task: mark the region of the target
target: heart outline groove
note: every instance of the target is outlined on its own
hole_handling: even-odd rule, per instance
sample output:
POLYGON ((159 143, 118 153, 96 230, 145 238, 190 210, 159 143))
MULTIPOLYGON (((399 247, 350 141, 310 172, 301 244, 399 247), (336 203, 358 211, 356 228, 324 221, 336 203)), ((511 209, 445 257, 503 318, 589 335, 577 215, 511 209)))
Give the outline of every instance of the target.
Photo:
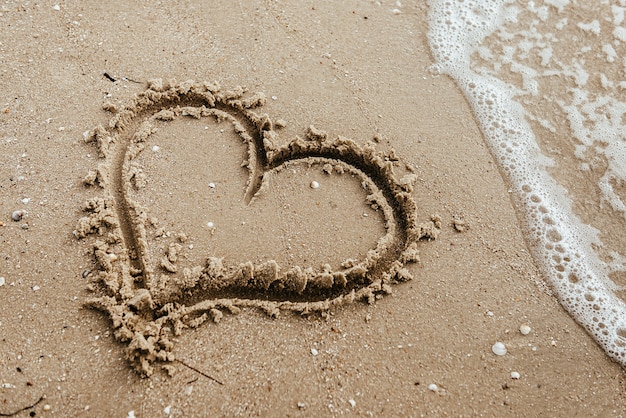
POLYGON ((437 237, 442 222, 435 216, 425 223, 417 223, 417 205, 412 197, 413 185, 417 177, 409 165, 409 173, 399 180, 394 173, 395 154, 378 151, 372 143, 361 146, 352 140, 341 137, 331 138, 324 132, 309 126, 304 138, 297 137, 283 144, 269 116, 255 112, 266 102, 263 94, 247 95, 242 87, 224 92, 217 84, 188 82, 178 84, 152 80, 145 91, 139 94, 125 107, 115 113, 107 128, 98 125, 86 138, 86 142, 95 144, 101 163, 84 178, 85 185, 100 187, 105 195, 88 199, 83 208, 87 215, 80 219, 73 234, 79 239, 95 236, 89 248, 98 269, 87 289, 100 294, 86 301, 85 306, 105 312, 111 319, 115 338, 126 345, 127 360, 143 375, 152 375, 154 362, 161 362, 167 371, 175 359, 173 338, 187 328, 195 328, 210 319, 218 323, 224 312, 237 313, 242 308, 258 308, 275 318, 283 310, 305 315, 317 312, 324 314, 334 306, 363 300, 369 303, 392 291, 389 285, 413 279, 405 264, 419 261, 417 241, 437 237), (266 174, 305 160, 312 164, 332 164, 359 177, 367 193, 366 201, 384 215, 386 233, 362 260, 347 260, 336 272, 327 265, 316 271, 310 267, 294 266, 284 271, 273 259, 257 265, 249 261, 235 266, 224 266, 221 259, 209 256, 205 265, 179 270, 176 265, 179 244, 171 244, 155 272, 148 254, 149 242, 146 230, 150 228, 148 210, 131 199, 131 188, 140 178, 141 173, 133 161, 144 149, 157 121, 169 121, 183 117, 199 119, 207 117, 231 123, 236 133, 247 146, 248 180, 245 189, 245 202, 250 205, 264 190, 266 174))

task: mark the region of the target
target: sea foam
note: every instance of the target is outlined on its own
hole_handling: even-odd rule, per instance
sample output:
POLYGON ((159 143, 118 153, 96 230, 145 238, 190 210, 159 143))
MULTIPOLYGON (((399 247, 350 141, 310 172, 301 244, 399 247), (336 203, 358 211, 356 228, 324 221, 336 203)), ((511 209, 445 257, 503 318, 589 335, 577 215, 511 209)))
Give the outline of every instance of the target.
MULTIPOLYGON (((584 327, 613 359, 626 366, 626 305, 614 292, 620 288, 609 279, 609 274, 623 269, 620 255, 613 251, 611 263, 599 256, 597 249, 603 247, 600 231, 583 222, 573 211, 569 192, 551 176, 549 170, 555 168, 555 162, 542 151, 528 119, 555 133, 554 122, 525 108, 519 97, 541 95, 539 77, 565 77, 572 80, 572 103, 555 98, 553 102, 568 118, 562 122, 568 124, 576 141, 577 157, 581 157, 580 170, 588 168, 582 155, 596 145, 596 140, 611 136, 601 153, 610 164, 598 185, 603 197, 615 210, 626 212, 626 206, 612 189, 616 179, 623 174, 626 160, 622 122, 626 109, 618 99, 609 97, 603 103, 613 103, 615 112, 613 123, 593 124, 593 109, 581 109, 586 104, 591 107, 600 98, 588 99, 583 90, 590 76, 582 61, 559 66, 557 71, 548 66, 554 59, 556 38, 552 33, 538 34, 535 27, 570 6, 569 0, 548 0, 537 6, 534 1, 523 5, 501 0, 431 0, 429 4, 429 43, 434 60, 433 73, 444 74, 453 78, 466 97, 492 153, 509 184, 533 255, 564 308, 584 327), (513 33, 503 30, 504 24, 517 22, 521 11, 532 14, 529 31, 513 33), (521 79, 518 87, 498 77, 498 69, 504 65, 521 79), (497 32, 501 43, 496 58, 484 39, 497 32), (474 55, 490 64, 482 67, 472 64, 474 55), (534 49, 536 57, 532 60, 517 59, 534 49), (527 62, 537 62, 535 68, 527 62)), ((618 46, 624 6, 616 4, 612 7, 614 18, 614 44, 618 46)), ((602 29, 599 22, 582 20, 578 29, 597 37, 602 29)), ((610 44, 600 51, 607 59, 615 61, 619 55, 610 44)), ((556 30, 572 24, 567 18, 561 18, 553 25, 556 30)), ((619 82, 611 80, 603 74, 607 88, 620 89, 619 82)))

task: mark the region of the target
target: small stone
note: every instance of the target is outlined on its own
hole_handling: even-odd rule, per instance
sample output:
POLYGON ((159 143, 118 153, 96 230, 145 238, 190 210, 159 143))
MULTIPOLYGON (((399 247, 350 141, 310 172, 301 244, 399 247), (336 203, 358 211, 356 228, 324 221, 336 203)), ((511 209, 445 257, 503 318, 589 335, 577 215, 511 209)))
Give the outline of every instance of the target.
POLYGON ((304 409, 306 406, 306 404, 302 402, 298 402, 297 405, 298 408, 300 409, 304 409))
POLYGON ((51 406, 49 404, 45 404, 43 407, 44 412, 45 411, 49 411, 51 410, 51 406))
POLYGON ((492 351, 495 355, 502 356, 503 356, 507 354, 507 350, 505 345, 501 342, 496 342, 492 347, 492 351))
POLYGON ((52 10, 59 11, 61 10, 59 5, 57 4, 53 6, 52 8, 54 9, 52 10))
POLYGON ((160 147, 156 145, 155 145, 151 147, 152 151, 154 152, 158 152, 160 149, 160 147))
POLYGON ((168 405, 168 406, 164 408, 163 412, 168 415, 169 415, 171 410, 171 406, 168 405))
POLYGON ((127 418, 136 418, 136 416, 134 410, 130 410, 128 413, 127 418))
POLYGON ((40 290, 40 286, 36 285, 32 287, 32 290, 35 291, 35 292, 40 290))
POLYGON ((210 221, 210 222, 207 223, 207 227, 211 229, 213 229, 215 227, 214 223, 210 221))
POLYGON ((428 385, 428 390, 435 392, 439 391, 438 390, 438 386, 436 384, 432 383, 428 385))
POLYGON ((514 380, 520 379, 521 376, 520 373, 513 371, 510 375, 512 379, 516 379, 514 380))
POLYGON ((317 181, 313 181, 310 183, 310 187, 313 189, 318 189, 319 187, 319 183, 317 181))
POLYGON ((26 215, 26 211, 22 210, 17 210, 13 212, 11 217, 13 221, 18 222, 26 215))
POLYGON ((311 353, 313 356, 317 356, 319 353, 317 349, 313 348, 311 348, 311 353))
POLYGON ((526 324, 522 324, 519 328, 520 333, 523 335, 527 335, 531 332, 531 328, 530 326, 526 324))

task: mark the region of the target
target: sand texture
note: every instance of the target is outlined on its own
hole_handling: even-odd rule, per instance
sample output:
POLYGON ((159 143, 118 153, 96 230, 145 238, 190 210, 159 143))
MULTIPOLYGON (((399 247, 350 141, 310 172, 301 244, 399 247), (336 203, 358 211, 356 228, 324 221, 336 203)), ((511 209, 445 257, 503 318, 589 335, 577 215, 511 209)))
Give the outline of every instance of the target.
POLYGON ((560 306, 530 255, 509 192, 463 96, 450 78, 433 74, 427 39, 427 2, 366 1, 334 2, 271 1, 199 2, 6 3, 0 6, 0 270, 0 416, 134 416, 138 417, 271 416, 620 416, 626 408, 626 374, 560 306), (491 348, 500 341, 507 353, 498 357, 491 348))

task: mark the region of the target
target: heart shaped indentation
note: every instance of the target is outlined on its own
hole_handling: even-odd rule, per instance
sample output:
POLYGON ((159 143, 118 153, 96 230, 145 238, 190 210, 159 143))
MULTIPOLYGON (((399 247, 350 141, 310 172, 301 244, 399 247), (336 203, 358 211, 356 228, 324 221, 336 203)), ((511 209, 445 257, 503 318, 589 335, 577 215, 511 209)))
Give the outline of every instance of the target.
MULTIPOLYGON (((85 178, 87 184, 99 184, 104 190, 104 196, 91 199, 84 208, 91 213, 80 220, 75 234, 79 239, 96 233, 93 251, 99 270, 92 288, 105 294, 89 301, 88 305, 107 312, 113 321, 116 338, 128 344, 127 357, 142 373, 151 374, 153 361, 174 361, 172 338, 186 328, 196 327, 210 318, 218 322, 224 309, 236 313, 240 307, 257 307, 276 317, 281 310, 303 313, 324 312, 336 305, 362 299, 372 302, 377 296, 390 292, 390 284, 412 278, 404 264, 418 259, 416 242, 422 238, 435 238, 440 227, 438 219, 417 225, 416 206, 411 196, 414 173, 397 180, 393 170, 395 155, 376 151, 372 144, 362 148, 354 141, 340 137, 332 138, 310 126, 304 137, 282 142, 269 117, 255 112, 265 102, 262 95, 245 96, 243 89, 222 92, 216 85, 189 82, 170 86, 157 81, 112 119, 107 129, 98 126, 88 139, 96 143, 103 162, 85 178), (324 186, 347 186, 353 198, 344 199, 344 213, 357 209, 371 212, 373 222, 362 224, 376 229, 376 217, 385 228, 378 227, 381 235, 370 249, 356 249, 357 257, 332 261, 324 257, 328 252, 317 250, 318 259, 305 265, 277 255, 280 243, 268 247, 274 254, 260 254, 229 264, 235 253, 221 259, 213 252, 222 233, 241 234, 241 240, 263 226, 255 223, 260 211, 276 211, 272 178, 285 186, 293 173, 304 176, 313 172, 325 177, 324 186), (198 128, 214 129, 212 139, 231 130, 244 146, 241 152, 248 172, 240 192, 237 187, 210 198, 199 198, 193 184, 208 183, 201 172, 186 170, 186 159, 202 157, 214 163, 204 167, 221 176, 242 156, 231 150, 237 144, 222 139, 207 145, 206 135, 187 127, 184 132, 196 137, 183 144, 176 134, 178 124, 192 122, 198 128), (188 202, 186 228, 175 225, 178 216, 168 212, 168 199, 188 202), (169 179, 144 188, 147 174, 152 178, 166 166, 169 179), (216 234, 217 226, 206 222, 211 213, 217 218, 221 210, 220 226, 232 221, 229 228, 216 234), (155 139, 165 151, 159 159, 145 152, 146 147, 156 149, 155 139), (185 247, 191 235, 201 249, 185 247), (168 225, 161 228, 154 212, 168 225), (220 146, 222 153, 213 153, 220 146)), ((324 200, 324 194, 308 190, 299 199, 311 198, 313 206, 324 200)), ((224 185, 242 174, 235 166, 232 174, 216 183, 224 185)), ((337 200, 328 194, 325 201, 337 206, 337 200)), ((275 236, 286 241, 283 233, 275 236)), ((315 189, 320 183, 309 183, 315 189)))
MULTIPOLYGON (((149 217, 158 219, 158 226, 147 230, 149 267, 155 274, 169 276, 179 274, 185 269, 205 265, 207 254, 223 257, 223 265, 236 266, 251 260, 256 265, 268 261, 268 254, 285 271, 298 265, 303 268, 330 265, 325 270, 339 270, 346 260, 364 258, 368 250, 375 247, 379 237, 385 235, 384 215, 369 206, 362 176, 348 172, 350 167, 338 161, 308 158, 284 164, 263 174, 263 188, 255 194, 253 202, 247 203, 244 194, 250 171, 244 165, 248 158, 248 148, 229 121, 218 123, 212 117, 195 118, 182 116, 183 111, 178 110, 179 117, 165 122, 155 120, 153 132, 146 141, 146 148, 132 162, 134 174, 130 197, 138 206, 149 208, 149 217), (168 257, 171 248, 178 253, 173 262, 168 257)), ((262 298, 281 297, 269 288, 257 297, 262 298)))

